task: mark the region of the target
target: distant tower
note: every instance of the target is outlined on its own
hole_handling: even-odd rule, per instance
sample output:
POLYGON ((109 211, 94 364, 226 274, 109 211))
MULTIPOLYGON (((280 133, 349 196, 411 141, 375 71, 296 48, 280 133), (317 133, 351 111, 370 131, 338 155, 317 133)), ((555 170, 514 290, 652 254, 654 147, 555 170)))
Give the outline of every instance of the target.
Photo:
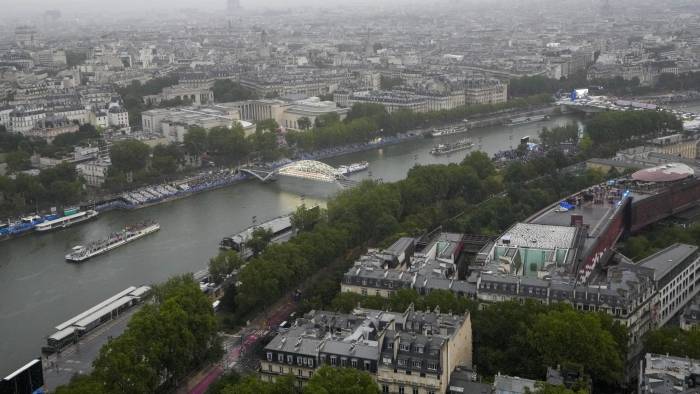
POLYGON ((240 10, 240 0, 227 0, 227 10, 228 14, 233 14, 240 10))

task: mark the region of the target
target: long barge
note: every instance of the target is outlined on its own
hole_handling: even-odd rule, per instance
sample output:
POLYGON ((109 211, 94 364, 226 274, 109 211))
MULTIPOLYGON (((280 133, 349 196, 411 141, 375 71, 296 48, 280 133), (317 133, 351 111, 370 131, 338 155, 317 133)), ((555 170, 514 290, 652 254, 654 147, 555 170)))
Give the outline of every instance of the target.
POLYGON ((70 262, 80 262, 85 261, 95 256, 101 255, 126 244, 158 231, 160 227, 159 223, 152 221, 142 223, 132 226, 128 226, 118 232, 111 234, 108 238, 91 242, 84 246, 80 245, 73 247, 70 253, 65 256, 65 259, 70 262))
POLYGON ((435 145, 430 152, 431 154, 439 156, 440 155, 446 155, 455 152, 470 149, 474 145, 469 138, 468 138, 452 143, 441 144, 435 145))

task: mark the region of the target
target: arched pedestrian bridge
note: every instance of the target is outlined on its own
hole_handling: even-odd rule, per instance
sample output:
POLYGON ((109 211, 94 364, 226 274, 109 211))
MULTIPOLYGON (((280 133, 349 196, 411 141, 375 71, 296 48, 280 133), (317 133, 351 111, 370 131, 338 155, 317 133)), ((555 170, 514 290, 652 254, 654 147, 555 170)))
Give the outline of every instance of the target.
POLYGON ((264 182, 274 179, 278 175, 296 178, 312 180, 329 183, 338 183, 345 187, 354 185, 356 182, 349 179, 343 175, 339 174, 337 169, 327 164, 318 161, 310 160, 301 160, 292 162, 277 168, 255 167, 248 166, 240 168, 240 171, 252 176, 264 182))

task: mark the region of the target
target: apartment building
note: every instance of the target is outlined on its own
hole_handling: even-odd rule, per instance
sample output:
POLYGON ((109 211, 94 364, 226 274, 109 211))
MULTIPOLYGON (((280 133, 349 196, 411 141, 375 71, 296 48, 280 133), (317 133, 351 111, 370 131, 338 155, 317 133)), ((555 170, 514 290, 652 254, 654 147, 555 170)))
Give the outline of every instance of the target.
POLYGON ((496 79, 484 79, 482 80, 471 80, 467 81, 464 91, 465 97, 465 104, 469 105, 480 104, 494 104, 507 102, 508 96, 508 84, 496 79))
POLYGON ((451 373, 458 367, 471 367, 472 353, 471 320, 469 314, 461 315, 445 314, 438 311, 416 311, 412 305, 403 313, 397 313, 358 308, 349 314, 320 311, 313 311, 296 321, 294 326, 288 330, 280 333, 265 347, 265 358, 261 362, 262 380, 273 381, 279 376, 291 374, 297 377, 299 386, 303 387, 316 369, 323 365, 352 368, 370 372, 383 393, 430 394, 446 392, 451 373))

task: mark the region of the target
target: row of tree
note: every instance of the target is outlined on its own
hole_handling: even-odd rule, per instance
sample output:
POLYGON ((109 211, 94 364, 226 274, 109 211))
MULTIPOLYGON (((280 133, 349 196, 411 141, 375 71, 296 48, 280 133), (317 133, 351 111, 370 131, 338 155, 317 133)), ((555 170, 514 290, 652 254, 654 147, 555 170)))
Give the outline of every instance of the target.
POLYGON ((279 126, 273 119, 258 122, 254 133, 246 137, 244 130, 239 123, 231 127, 215 127, 208 130, 197 127, 190 128, 184 137, 183 148, 187 154, 197 157, 208 157, 220 165, 235 165, 253 159, 260 159, 266 161, 275 160, 285 153, 279 146, 277 132, 279 126))
POLYGON ((146 303, 131 319, 122 335, 111 340, 101 348, 100 353, 93 363, 94 369, 92 373, 75 378, 68 385, 57 388, 56 394, 101 393, 122 393, 145 394, 170 392, 179 385, 188 374, 209 362, 217 360, 222 356, 223 352, 217 332, 217 322, 209 300, 201 291, 198 284, 190 274, 173 278, 153 289, 153 302, 146 303))
POLYGON ((44 170, 37 176, 18 174, 13 178, 0 175, 0 218, 12 217, 18 213, 30 212, 55 206, 66 206, 78 202, 83 196, 82 180, 78 177, 73 164, 64 163, 52 168, 44 170))
POLYGON ((683 127, 682 121, 672 113, 656 111, 610 111, 597 114, 587 123, 586 133, 592 140, 594 144, 619 143, 650 138, 657 137, 669 132, 678 132, 682 131, 683 127))
POLYGON ((264 382, 254 375, 242 377, 235 375, 225 378, 225 385, 218 385, 209 390, 209 394, 332 394, 380 394, 379 387, 369 373, 353 368, 339 368, 328 366, 324 366, 316 370, 305 386, 301 390, 294 375, 281 376, 274 382, 264 382))
POLYGON ((585 72, 581 72, 559 80, 553 79, 543 76, 527 76, 510 79, 509 84, 509 95, 513 97, 521 97, 545 93, 551 94, 555 92, 568 92, 574 89, 590 87, 597 89, 602 89, 601 93, 606 93, 618 96, 648 94, 672 91, 700 90, 700 72, 690 72, 677 75, 669 73, 661 74, 653 86, 641 86, 640 78, 636 77, 628 79, 618 76, 607 79, 588 80, 585 72))

